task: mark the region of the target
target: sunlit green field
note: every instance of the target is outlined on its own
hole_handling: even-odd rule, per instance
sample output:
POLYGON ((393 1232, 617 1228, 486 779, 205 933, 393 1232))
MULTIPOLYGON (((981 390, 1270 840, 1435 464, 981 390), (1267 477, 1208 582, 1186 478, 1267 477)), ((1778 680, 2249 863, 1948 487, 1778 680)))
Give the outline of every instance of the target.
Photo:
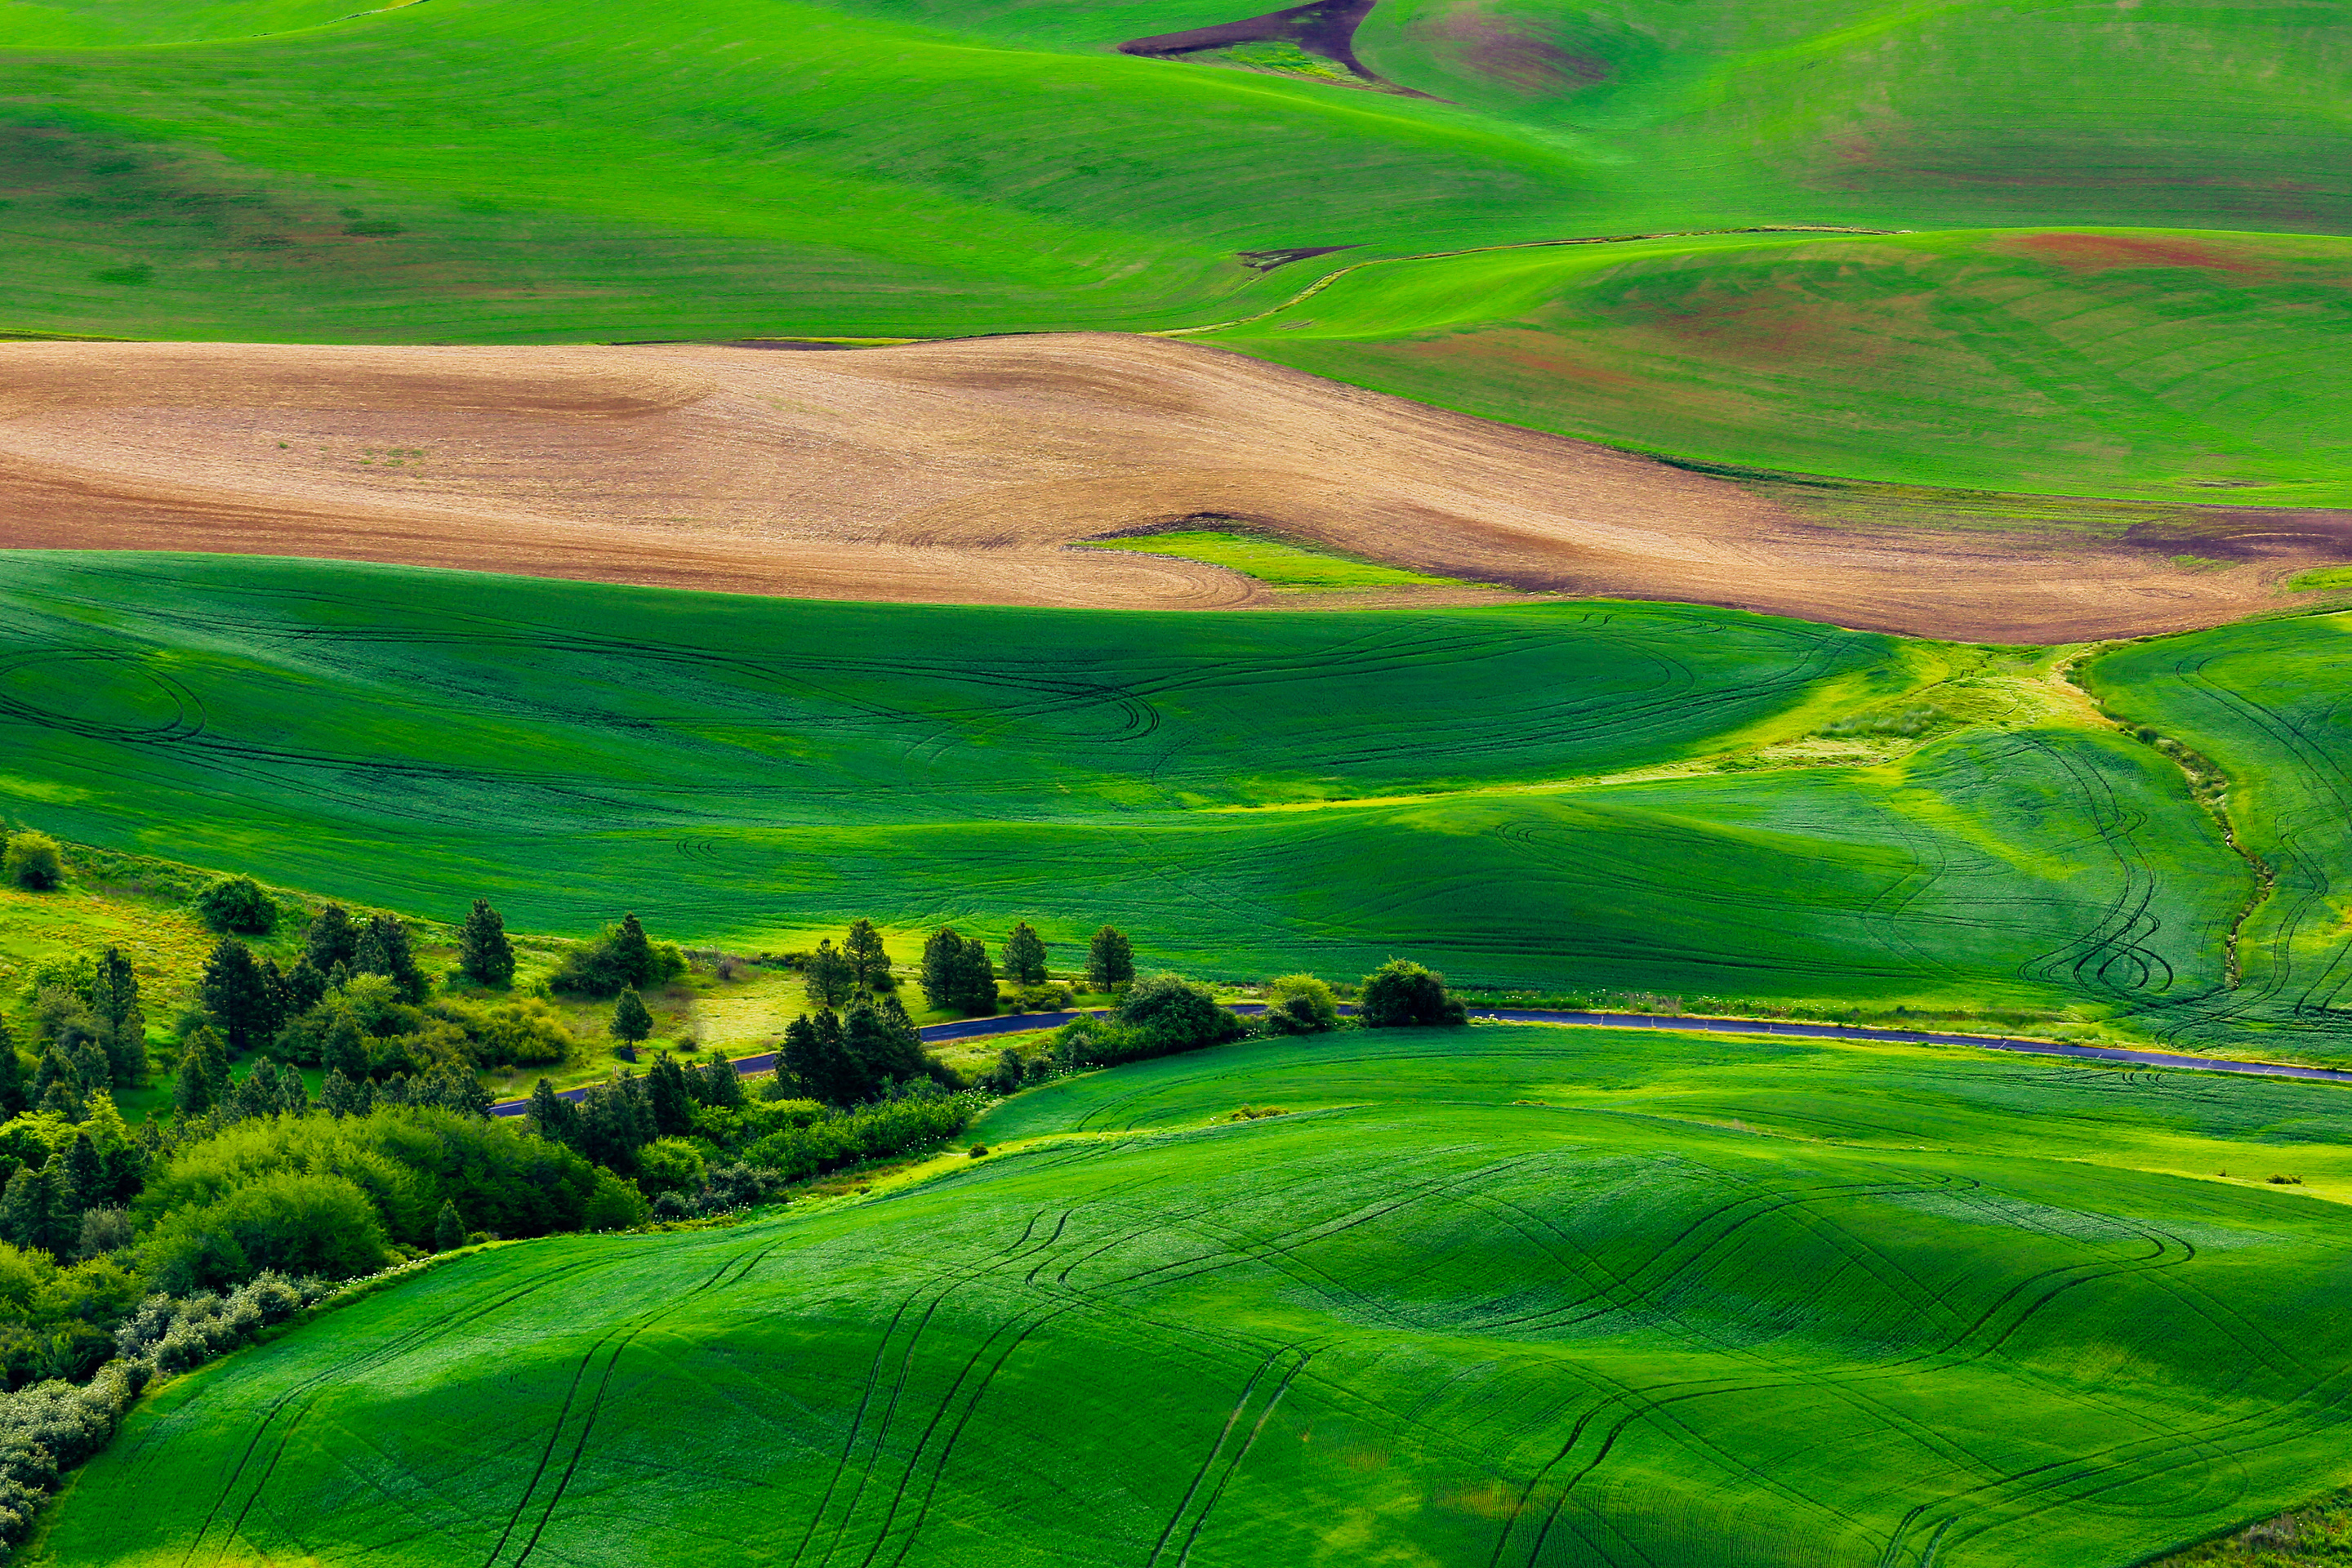
POLYGON ((2276 1510, 2345 1480, 2352 1262, 2337 1203, 2352 1175, 2342 1089, 2106 1070, 1948 1052, 1497 1026, 1232 1047, 1090 1077, 1018 1098, 974 1130, 996 1152, 866 1200, 698 1234, 533 1242, 459 1261, 168 1386, 76 1480, 45 1543, 60 1568, 299 1561, 800 1563, 1649 1563, 2114 1568, 2276 1510), (1234 1123, 1242 1103, 1290 1114, 1234 1123))
POLYGON ((1437 577, 1309 550, 1265 537, 1211 530, 1181 530, 1137 537, 1088 542, 1088 547, 1164 554, 1227 567, 1266 583, 1278 593, 1297 594, 1394 588, 1459 585, 1460 580, 1437 577))
POLYGON ((1365 266, 1297 304, 1205 339, 1326 375, 1507 421, 1709 462, 1946 487, 2242 504, 2342 506, 2352 502, 2352 240, 2149 231, 1978 232, 1860 238, 1762 237, 1525 249, 1365 266))
POLYGON ((1108 921, 1131 933, 1145 963, 1241 978, 1308 967, 1344 978, 1406 952, 1468 983, 1607 986, 1692 994, 2139 1012, 2221 988, 2224 933, 2254 889, 2170 761, 2067 704, 2039 655, 1928 644, 1703 607, 1571 602, 1329 616, 1155 614, 801 603, 305 562, 17 554, 0 566, 4 809, 54 832, 452 920, 482 893, 519 929, 583 934, 628 908, 676 938, 756 951, 865 915, 908 935, 949 920, 996 940, 1019 918, 1071 944, 1108 921))

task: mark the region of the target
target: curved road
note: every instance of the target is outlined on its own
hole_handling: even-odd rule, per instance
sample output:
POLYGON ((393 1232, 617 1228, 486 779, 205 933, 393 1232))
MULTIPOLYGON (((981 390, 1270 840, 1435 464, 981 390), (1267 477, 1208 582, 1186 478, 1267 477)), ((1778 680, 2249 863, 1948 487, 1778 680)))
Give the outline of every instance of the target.
MULTIPOLYGON (((1474 1018, 1585 1026, 1651 1027, 1686 1031, 1941 1045, 2139 1065, 2352 1083, 2352 1071, 2220 1058, 2015 1037, 1874 1028, 1854 1026, 1695 1016, 1669 1016, 1549 1010, 1474 1007, 1468 1013, 1474 1018)), ((927 1044, 1053 1028, 1082 1016, 1078 1011, 983 1017, 926 1026, 918 1031, 927 1044)), ((778 1064, 775 1052, 733 1060, 738 1075, 751 1076, 773 1071, 778 1064)), ((491 1115, 518 1116, 529 1110, 527 1100, 494 1104, 491 1115)), ((586 1093, 584 1088, 561 1091, 560 1098, 577 1101, 586 1093)), ((1234 1004, 1237 1013, 1262 1012, 1264 1004, 1234 1004)))

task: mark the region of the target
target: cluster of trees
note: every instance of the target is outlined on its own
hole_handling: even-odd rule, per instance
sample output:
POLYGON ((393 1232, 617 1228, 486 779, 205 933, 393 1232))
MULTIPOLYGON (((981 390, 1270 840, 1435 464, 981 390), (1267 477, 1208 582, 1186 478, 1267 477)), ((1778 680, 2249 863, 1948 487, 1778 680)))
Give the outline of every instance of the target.
MULTIPOLYGON (((688 966, 683 952, 675 943, 652 942, 635 912, 629 912, 620 922, 604 927, 597 939, 572 949, 548 984, 553 991, 590 997, 613 997, 626 990, 643 992, 677 978, 688 966)), ((487 941, 487 926, 496 913, 478 901, 487 941)), ((506 953, 506 968, 511 975, 511 948, 506 953)), ((506 942, 501 925, 497 941, 506 942)), ((478 917, 469 917, 469 928, 478 917)))
MULTIPOLYGON (((1032 1005, 1069 1001, 1066 991, 1052 998, 1040 994, 1050 986, 1048 948, 1039 933, 1027 921, 1015 923, 1006 941, 1001 974, 984 942, 944 926, 927 940, 922 956, 920 984, 929 1007, 979 1016, 996 1013, 1000 999, 999 978, 1016 987, 1021 1002, 1032 1005)), ((1089 989, 1118 994, 1135 982, 1136 970, 1131 944, 1125 935, 1106 924, 1091 938, 1085 972, 1089 989)))

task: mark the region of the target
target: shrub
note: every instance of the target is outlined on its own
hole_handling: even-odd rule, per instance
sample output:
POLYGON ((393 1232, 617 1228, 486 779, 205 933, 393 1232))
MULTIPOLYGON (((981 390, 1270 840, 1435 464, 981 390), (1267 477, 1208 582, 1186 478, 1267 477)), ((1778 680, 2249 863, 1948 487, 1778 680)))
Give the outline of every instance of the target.
POLYGON ((1329 986, 1311 974, 1295 974, 1275 978, 1266 985, 1267 1005, 1264 1019, 1267 1032, 1285 1036, 1335 1030, 1339 1022, 1339 1005, 1329 986))
POLYGON ((594 1186, 585 1205, 584 1228, 594 1231, 626 1229, 646 1224, 650 1215, 650 1207, 638 1187, 601 1168, 595 1172, 594 1186))
POLYGON ((1118 1024, 1142 1032, 1161 1047, 1160 1055, 1193 1049, 1239 1037, 1245 1031, 1236 1015, 1217 1004, 1208 986, 1171 974, 1155 974, 1137 981, 1115 1014, 1118 1024))
POLYGON ((344 1279, 382 1268, 390 1258, 382 1219, 367 1194, 342 1175, 278 1171, 240 1184, 212 1204, 168 1212, 140 1248, 142 1274, 171 1290, 232 1284, 268 1268, 344 1279))
POLYGON ((194 901, 197 910, 206 925, 217 932, 254 935, 269 931, 278 921, 278 908, 275 900, 251 878, 240 876, 217 879, 200 890, 194 901))
POLYGON ((1015 1010, 1028 1012, 1062 1010, 1072 1005, 1075 1000, 1074 993, 1066 984, 1044 983, 1021 986, 1013 993, 1012 999, 1015 1010))
POLYGON ((646 1144, 638 1151, 638 1185, 651 1197, 668 1193, 686 1194, 698 1191, 704 1184, 708 1168, 703 1153, 691 1141, 681 1137, 662 1137, 646 1144))
POLYGON ((1392 959, 1363 981, 1358 1016, 1365 1026, 1457 1026, 1467 1023, 1464 1005, 1445 994, 1443 976, 1407 960, 1392 959))
POLYGON ((9 837, 0 865, 9 881, 18 887, 34 891, 52 890, 62 884, 64 874, 60 847, 55 839, 42 833, 28 831, 9 837))

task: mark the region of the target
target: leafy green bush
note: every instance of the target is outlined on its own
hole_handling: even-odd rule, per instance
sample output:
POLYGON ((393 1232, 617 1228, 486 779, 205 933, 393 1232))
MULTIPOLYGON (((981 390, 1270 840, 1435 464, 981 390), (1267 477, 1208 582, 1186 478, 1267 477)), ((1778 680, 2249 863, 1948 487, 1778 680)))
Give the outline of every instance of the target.
POLYGON ((276 902, 250 876, 218 878, 197 894, 194 906, 206 925, 217 932, 254 935, 268 932, 275 925, 279 912, 276 902))
POLYGON ((1464 1005, 1445 993, 1443 976, 1407 960, 1392 959, 1363 980, 1359 1005, 1359 1018, 1366 1027, 1461 1025, 1467 1022, 1464 1005))
POLYGON ((63 883, 64 872, 60 847, 55 839, 42 833, 28 831, 8 837, 5 852, 0 854, 0 868, 10 883, 28 890, 41 891, 54 889, 63 883))
POLYGON ((1266 984, 1267 1007, 1263 1020, 1269 1034, 1294 1035, 1329 1031, 1338 1027, 1340 1020, 1337 1000, 1330 987, 1315 976, 1304 973, 1277 977, 1266 984))
POLYGON ((801 1180, 876 1159, 891 1158, 941 1142, 962 1130, 978 1107, 970 1094, 944 1095, 934 1090, 899 1100, 861 1107, 769 1133, 742 1151, 745 1163, 776 1171, 785 1180, 801 1180))

